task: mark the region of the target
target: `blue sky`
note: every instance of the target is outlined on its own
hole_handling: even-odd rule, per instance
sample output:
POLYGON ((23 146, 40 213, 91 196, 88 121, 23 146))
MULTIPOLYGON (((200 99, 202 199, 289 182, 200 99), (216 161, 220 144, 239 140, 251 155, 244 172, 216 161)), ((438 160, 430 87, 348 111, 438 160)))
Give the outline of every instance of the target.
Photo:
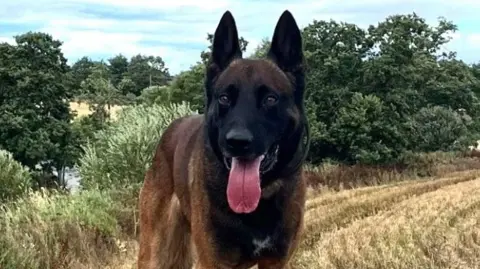
POLYGON ((301 28, 314 20, 327 20, 332 19, 355 23, 362 27, 375 24, 391 14, 415 12, 432 24, 436 24, 438 16, 443 16, 459 25, 459 31, 451 35, 453 39, 443 50, 457 50, 458 57, 470 63, 480 61, 480 1, 476 0, 402 0, 343 0, 288 1, 284 0, 227 0, 223 1, 205 0, 62 0, 5 0, 0 2, 0 41, 13 42, 12 36, 29 31, 43 31, 64 42, 63 51, 70 64, 83 56, 88 56, 93 59, 108 58, 120 53, 128 57, 138 53, 161 56, 173 74, 188 68, 198 60, 200 53, 208 44, 205 39, 207 32, 213 33, 218 21, 225 10, 230 10, 236 19, 240 34, 250 42, 248 53, 252 51, 263 37, 271 37, 275 24, 283 10, 288 9, 292 12, 301 28))

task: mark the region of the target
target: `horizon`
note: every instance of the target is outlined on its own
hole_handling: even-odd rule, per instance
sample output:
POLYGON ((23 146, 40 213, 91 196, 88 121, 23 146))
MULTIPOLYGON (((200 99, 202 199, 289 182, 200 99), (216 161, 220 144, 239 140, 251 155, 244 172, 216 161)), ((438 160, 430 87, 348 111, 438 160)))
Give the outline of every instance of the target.
POLYGON ((188 69, 200 59, 200 53, 208 47, 207 33, 213 33, 223 13, 227 10, 231 11, 236 21, 239 32, 249 43, 245 55, 250 55, 263 38, 271 38, 276 23, 283 10, 290 10, 301 29, 316 20, 321 20, 353 23, 364 29, 370 25, 376 25, 390 15, 415 13, 426 20, 429 25, 437 26, 439 17, 444 17, 458 26, 458 31, 452 34, 452 39, 442 50, 447 51, 457 51, 457 58, 469 64, 480 62, 480 17, 476 16, 475 10, 480 10, 480 3, 472 0, 459 0, 454 2, 426 0, 420 3, 416 1, 377 0, 343 3, 341 7, 334 1, 329 0, 313 4, 303 0, 296 2, 283 0, 277 1, 268 0, 256 1, 249 0, 239 1, 212 1, 178 0, 174 2, 164 2, 148 0, 125 0, 121 1, 107 0, 67 0, 60 2, 52 0, 38 0, 34 2, 26 0, 19 0, 15 3, 3 3, 0 12, 0 42, 14 43, 13 36, 31 31, 49 33, 53 38, 63 42, 62 50, 70 65, 85 56, 93 60, 106 60, 116 55, 121 54, 128 58, 138 54, 161 56, 172 76, 188 69))

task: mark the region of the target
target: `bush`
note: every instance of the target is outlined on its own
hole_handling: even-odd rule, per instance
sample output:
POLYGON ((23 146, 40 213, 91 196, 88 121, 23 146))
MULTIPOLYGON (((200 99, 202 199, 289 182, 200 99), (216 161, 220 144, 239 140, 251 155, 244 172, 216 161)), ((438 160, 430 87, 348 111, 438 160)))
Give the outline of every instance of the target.
POLYGON ((146 88, 142 91, 141 95, 136 98, 137 103, 141 104, 150 105, 157 104, 161 105, 171 103, 171 94, 172 92, 170 87, 168 86, 151 86, 146 88))
POLYGON ((416 152, 429 152, 452 149, 454 142, 468 134, 468 126, 471 122, 471 118, 467 115, 461 115, 452 109, 439 106, 435 106, 431 107, 426 107, 421 109, 411 117, 407 124, 407 133, 409 137, 410 149, 416 152))
POLYGON ((354 93, 350 102, 338 110, 337 117, 330 129, 330 135, 335 146, 339 149, 340 155, 344 155, 347 162, 368 164, 391 163, 397 156, 398 152, 397 147, 399 146, 395 142, 395 137, 392 136, 392 126, 385 119, 383 115, 386 113, 384 104, 382 100, 374 95, 364 95, 360 93, 354 93))
POLYGON ((157 144, 162 133, 172 121, 180 117, 195 113, 190 107, 188 103, 183 103, 164 106, 155 105, 151 106, 140 105, 126 108, 121 111, 117 121, 95 134, 95 138, 83 148, 85 153, 81 158, 79 162, 79 172, 82 178, 80 184, 81 188, 91 189, 92 188, 119 188, 136 183, 140 183, 143 179, 145 171, 150 165, 157 144))
POLYGON ((13 155, 11 153, 4 150, 0 150, 0 203, 16 199, 26 194, 31 188, 33 183, 32 178, 27 168, 21 165, 20 163, 13 159, 13 155))

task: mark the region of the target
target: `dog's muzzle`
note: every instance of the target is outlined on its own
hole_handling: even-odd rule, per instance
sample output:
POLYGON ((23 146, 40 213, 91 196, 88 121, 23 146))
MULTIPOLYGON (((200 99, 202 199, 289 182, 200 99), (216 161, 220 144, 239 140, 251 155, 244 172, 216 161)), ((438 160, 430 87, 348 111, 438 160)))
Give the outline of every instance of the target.
MULTIPOLYGON (((264 174, 272 170, 277 161, 278 157, 279 146, 280 145, 276 144, 269 148, 269 149, 265 155, 265 157, 262 161, 260 165, 260 174, 264 174)), ((229 170, 231 169, 231 163, 232 159, 224 156, 223 159, 225 167, 229 170)))

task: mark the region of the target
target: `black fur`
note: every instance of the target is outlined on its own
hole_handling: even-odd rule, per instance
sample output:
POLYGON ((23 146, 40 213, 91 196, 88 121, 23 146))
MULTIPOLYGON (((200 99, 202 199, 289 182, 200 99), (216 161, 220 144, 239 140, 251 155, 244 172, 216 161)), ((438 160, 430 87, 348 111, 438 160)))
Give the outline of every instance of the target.
POLYGON ((217 175, 206 182, 207 192, 211 200, 211 225, 220 245, 219 252, 223 248, 233 249, 238 248, 244 257, 253 260, 260 256, 269 257, 280 257, 286 254, 287 246, 290 237, 283 222, 285 212, 281 210, 282 206, 292 193, 302 164, 308 152, 309 138, 308 125, 303 102, 305 85, 301 34, 291 12, 285 11, 279 19, 272 38, 272 43, 267 59, 278 67, 275 72, 256 69, 255 65, 259 60, 242 59, 235 20, 228 10, 221 19, 214 36, 212 55, 207 67, 205 86, 205 117, 206 123, 205 130, 207 162, 216 164, 217 175), (282 188, 269 199, 262 199, 257 209, 251 214, 236 214, 229 209, 225 195, 228 178, 228 167, 224 162, 225 157, 239 156, 246 158, 253 158, 268 151, 270 155, 277 145, 276 164, 261 177, 262 189, 278 180, 282 180, 282 188), (240 137, 252 136, 250 147, 237 149, 228 145, 226 136, 233 130, 241 133, 240 137), (270 235, 274 247, 261 253, 254 253, 253 238, 263 238, 270 235), (266 86, 266 76, 274 80, 288 78, 288 90, 273 89, 266 86), (230 68, 230 64, 237 59, 242 71, 221 79, 229 83, 218 84, 219 78, 230 68), (270 96, 276 98, 277 102, 271 102, 270 96), (221 99, 224 94, 228 99, 221 99))

